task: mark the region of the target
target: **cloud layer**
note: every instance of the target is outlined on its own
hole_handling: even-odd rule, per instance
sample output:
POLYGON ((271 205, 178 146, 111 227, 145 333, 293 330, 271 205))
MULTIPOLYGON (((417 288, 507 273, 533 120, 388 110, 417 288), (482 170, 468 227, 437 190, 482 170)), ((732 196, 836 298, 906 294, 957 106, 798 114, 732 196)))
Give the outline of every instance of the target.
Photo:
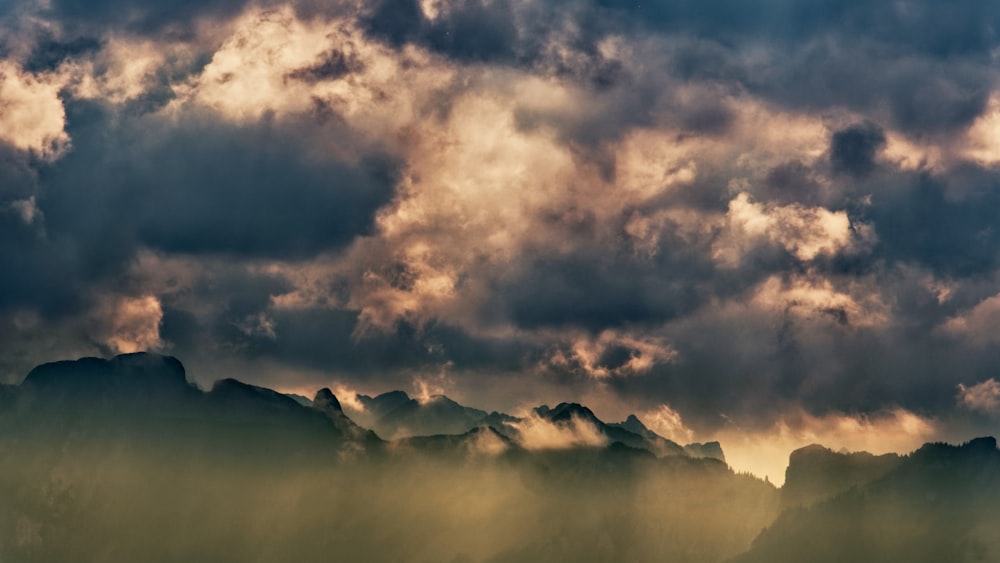
POLYGON ((175 2, 165 6, 136 0, 20 0, 0 9, 0 156, 0 302, 0 372, 15 382, 36 362, 153 347, 182 357, 202 382, 230 373, 276 387, 301 388, 334 382, 371 393, 438 376, 451 394, 494 409, 583 399, 608 418, 665 409, 687 434, 708 437, 737 428, 752 434, 792 423, 803 437, 817 420, 907 412, 942 433, 951 428, 990 430, 998 360, 990 351, 998 318, 1000 110, 995 59, 999 11, 974 2, 642 2, 451 0, 355 2, 175 2))

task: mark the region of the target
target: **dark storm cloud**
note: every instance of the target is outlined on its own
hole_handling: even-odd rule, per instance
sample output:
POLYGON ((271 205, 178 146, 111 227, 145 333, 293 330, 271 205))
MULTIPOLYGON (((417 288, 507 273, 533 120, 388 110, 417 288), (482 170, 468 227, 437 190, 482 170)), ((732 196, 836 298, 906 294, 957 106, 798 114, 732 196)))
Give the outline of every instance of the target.
POLYGON ((823 187, 820 181, 820 176, 810 167, 798 160, 782 163, 770 169, 761 184, 757 189, 759 196, 768 201, 774 201, 785 204, 795 202, 811 205, 822 204, 824 198, 823 187))
POLYGON ((481 0, 454 0, 442 3, 441 16, 430 21, 426 18, 417 0, 379 0, 371 6, 363 21, 366 29, 371 35, 380 38, 397 47, 409 42, 418 43, 463 62, 512 62, 519 56, 518 31, 512 6, 508 0, 499 0, 488 2, 481 0))
POLYGON ((93 280, 92 271, 79 262, 79 257, 74 256, 72 245, 66 242, 46 240, 38 226, 26 224, 20 215, 9 208, 0 209, 0 267, 10 274, 0 277, 0 315, 24 308, 36 310, 46 317, 55 318, 78 311, 82 304, 81 289, 89 280, 93 280))
POLYGON ((708 319, 672 334, 671 342, 678 352, 676 360, 640 377, 614 379, 609 383, 632 404, 656 403, 659 398, 666 398, 694 428, 721 428, 734 421, 745 428, 768 428, 774 421, 773 415, 801 405, 810 413, 872 413, 888 407, 901 407, 925 417, 952 410, 956 385, 965 379, 978 381, 988 376, 992 354, 964 349, 960 344, 935 338, 927 329, 893 327, 879 330, 834 328, 832 320, 825 328, 815 326, 815 320, 798 318, 789 311, 775 324, 773 316, 708 319))
POLYGON ((970 124, 984 109, 995 77, 987 62, 977 58, 949 60, 916 57, 885 50, 882 46, 866 42, 856 43, 848 36, 835 43, 820 41, 804 45, 787 60, 779 58, 748 77, 745 85, 752 92, 786 106, 805 111, 819 111, 832 108, 843 108, 870 115, 877 119, 884 118, 907 133, 929 133, 952 132, 970 124))
POLYGON ((358 72, 363 68, 363 64, 350 54, 346 54, 339 50, 335 49, 323 54, 315 64, 292 71, 287 76, 293 79, 314 82, 337 79, 354 72, 358 72))
POLYGON ((68 59, 90 54, 99 50, 103 45, 102 41, 94 37, 84 36, 77 37, 67 40, 61 40, 54 37, 49 33, 43 33, 22 65, 25 71, 36 73, 55 70, 59 65, 68 59))
POLYGON ((870 123, 864 123, 851 126, 833 133, 830 149, 830 158, 834 171, 846 173, 856 176, 862 176, 872 171, 875 166, 875 158, 877 154, 886 144, 885 134, 877 125, 870 123))
POLYGON ((110 246, 141 244, 168 252, 300 257, 336 248, 370 229, 375 210, 390 198, 398 165, 391 157, 376 152, 360 154, 356 164, 318 153, 315 147, 321 143, 338 143, 339 132, 330 132, 308 117, 291 124, 269 120, 243 125, 230 125, 206 115, 173 124, 147 115, 108 128, 109 115, 103 109, 82 103, 70 105, 68 130, 77 148, 43 172, 44 195, 40 200, 53 235, 81 236, 81 246, 95 245, 102 254, 110 246))
POLYGON ((249 0, 212 0, 207 2, 199 0, 184 0, 162 3, 155 3, 133 0, 53 0, 40 13, 45 17, 64 23, 71 27, 77 26, 106 29, 111 28, 121 28, 141 34, 156 34, 167 32, 176 35, 185 35, 191 32, 193 23, 199 19, 213 19, 233 16, 250 4, 249 0))
MULTIPOLYGON (((348 131, 331 129, 331 121, 306 116, 292 123, 270 119, 245 125, 229 125, 208 114, 166 121, 132 107, 113 109, 98 103, 67 99, 67 131, 74 141, 67 154, 49 163, 4 145, 0 157, 0 268, 13 274, 0 277, 0 315, 6 316, 3 330, 12 330, 0 348, 8 357, 25 357, 3 366, 17 372, 32 367, 25 362, 44 360, 42 347, 52 347, 39 330, 62 339, 67 350, 102 344, 86 336, 88 319, 103 294, 143 295, 155 290, 130 277, 139 253, 150 249, 159 253, 209 257, 207 265, 225 255, 249 261, 273 256, 304 257, 339 249, 371 228, 374 212, 392 196, 399 163, 376 148, 366 153, 363 143, 351 143, 348 131), (335 158, 316 147, 340 145, 349 157, 335 158), (24 312, 40 315, 42 325, 16 320, 24 312), (29 222, 21 209, 30 202, 37 207, 29 222), (18 346, 39 346, 30 354, 19 354, 18 346)), ((289 291, 285 279, 247 274, 244 267, 226 266, 232 274, 210 274, 211 290, 197 284, 179 296, 164 295, 163 340, 181 350, 211 349, 268 304, 269 296, 289 291), (206 314, 201 299, 224 305, 225 314, 206 314)))
MULTIPOLYGON (((358 322, 357 312, 346 310, 310 309, 275 311, 267 313, 274 326, 274 336, 241 332, 233 323, 218 319, 214 327, 206 327, 208 336, 228 353, 236 352, 240 357, 276 362, 280 364, 337 375, 341 378, 361 382, 375 389, 410 388, 412 374, 435 374, 444 368, 458 370, 484 370, 494 374, 511 373, 529 368, 533 361, 537 361, 543 350, 535 344, 475 337, 460 329, 435 322, 419 327, 402 321, 392 332, 376 332, 357 337, 358 322)), ((204 347, 193 347, 191 355, 205 352, 204 347)))
POLYGON ((866 214, 876 227, 879 237, 878 254, 891 260, 920 264, 940 275, 961 277, 987 274, 997 267, 1000 238, 995 219, 1000 211, 1000 177, 996 170, 967 165, 945 175, 903 174, 881 180, 887 187, 873 194, 871 207, 866 214))
MULTIPOLYGON (((413 42, 459 61, 476 61, 552 70, 573 76, 598 91, 621 83, 626 76, 618 62, 603 59, 598 46, 602 40, 618 36, 660 38, 670 43, 669 60, 658 72, 660 81, 668 83, 670 73, 684 81, 707 81, 742 88, 788 107, 808 111, 842 108, 875 115, 910 133, 954 131, 967 125, 982 112, 995 77, 991 64, 991 52, 998 44, 997 27, 1000 10, 977 3, 825 1, 804 3, 785 0, 626 3, 597 1, 535 2, 513 8, 507 2, 453 1, 441 3, 441 14, 429 20, 415 0, 403 2, 377 2, 363 19, 369 35, 397 46, 413 42), (589 63, 567 65, 567 61, 548 47, 557 43, 589 63)), ((703 107, 685 115, 693 129, 714 131, 724 127, 727 115, 716 108, 703 107)))
POLYGON ((37 174, 31 163, 31 157, 20 150, 0 140, 0 206, 6 207, 14 201, 34 195, 37 183, 37 174))
POLYGON ((79 272, 80 264, 71 247, 63 241, 51 240, 44 235, 44 215, 35 210, 34 217, 28 217, 18 206, 33 205, 38 186, 37 159, 0 141, 0 267, 11 275, 0 276, 0 315, 24 307, 35 309, 46 316, 58 316, 62 311, 76 311, 81 303, 77 293, 82 280, 77 276, 65 276, 65 272, 79 272))
POLYGON ((695 310, 707 297, 700 284, 711 276, 712 266, 695 256, 664 256, 649 260, 629 255, 625 249, 613 250, 605 249, 601 252, 583 253, 556 258, 541 257, 524 266, 519 276, 501 283, 496 289, 496 297, 504 303, 510 317, 519 326, 530 329, 545 327, 580 328, 597 332, 605 328, 634 324, 652 324, 664 322, 695 310))

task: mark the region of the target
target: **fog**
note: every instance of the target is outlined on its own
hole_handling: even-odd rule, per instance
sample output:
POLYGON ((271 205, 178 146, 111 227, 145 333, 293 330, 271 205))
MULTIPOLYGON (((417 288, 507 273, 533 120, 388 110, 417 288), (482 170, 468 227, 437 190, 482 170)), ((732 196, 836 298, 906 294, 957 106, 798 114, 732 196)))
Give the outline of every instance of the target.
POLYGON ((757 533, 777 516, 778 491, 754 477, 736 475, 714 460, 659 460, 630 451, 595 449, 492 456, 463 451, 450 455, 399 447, 374 457, 353 452, 313 456, 274 455, 265 449, 243 452, 82 440, 55 449, 39 441, 5 440, 0 475, 0 496, 11 500, 0 509, 0 560, 9 561, 184 561, 497 561, 720 561, 746 550, 757 533))

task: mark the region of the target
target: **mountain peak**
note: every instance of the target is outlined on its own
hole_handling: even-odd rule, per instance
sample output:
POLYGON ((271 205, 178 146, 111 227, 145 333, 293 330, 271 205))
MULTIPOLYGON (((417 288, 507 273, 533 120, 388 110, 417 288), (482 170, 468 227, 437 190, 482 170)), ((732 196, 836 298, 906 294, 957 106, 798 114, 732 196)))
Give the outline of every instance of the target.
POLYGON ((329 388, 321 388, 316 394, 312 402, 314 408, 325 411, 330 410, 337 412, 343 412, 340 402, 338 400, 329 388))
POLYGON ((979 437, 971 440, 962 446, 966 448, 974 450, 979 450, 992 451, 997 449, 997 439, 992 436, 986 436, 984 437, 979 437))
POLYGON ((717 441, 711 441, 702 443, 693 443, 683 446, 684 451, 691 457, 702 458, 710 458, 725 462, 726 460, 721 444, 717 441))
POLYGON ((357 399, 373 419, 379 419, 402 405, 410 403, 412 400, 405 391, 393 390, 373 397, 361 394, 357 395, 357 399))
POLYGON ((87 357, 72 361, 59 361, 40 365, 31 370, 24 379, 22 386, 31 396, 48 401, 54 400, 63 405, 74 404, 85 398, 89 401, 97 400, 132 405, 160 402, 168 398, 177 398, 197 391, 196 387, 187 380, 185 369, 179 360, 171 356, 142 352, 117 356, 109 360, 92 357, 87 357))
POLYGON ((164 367, 169 370, 186 378, 186 372, 184 366, 176 357, 149 352, 137 352, 133 353, 117 355, 110 360, 111 365, 119 369, 130 370, 146 369, 164 367))
POLYGON ((642 436, 647 437, 652 433, 638 418, 635 414, 629 414, 625 421, 615 424, 619 427, 642 436))
POLYGON ((599 422, 595 414, 588 408, 578 403, 568 403, 564 402, 558 404, 555 408, 549 409, 544 405, 535 409, 536 413, 552 422, 561 422, 568 421, 573 418, 577 418, 587 420, 593 422, 599 422))

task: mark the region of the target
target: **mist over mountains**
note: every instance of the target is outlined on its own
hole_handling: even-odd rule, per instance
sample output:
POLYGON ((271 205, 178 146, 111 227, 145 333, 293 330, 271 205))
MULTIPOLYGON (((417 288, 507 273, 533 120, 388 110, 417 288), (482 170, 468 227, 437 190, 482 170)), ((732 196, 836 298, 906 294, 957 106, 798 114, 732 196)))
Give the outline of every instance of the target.
POLYGON ((356 399, 365 410, 357 416, 326 388, 312 398, 294 397, 227 377, 205 391, 190 383, 182 363, 173 357, 138 352, 105 360, 93 358, 39 365, 18 385, 0 386, 0 499, 0 555, 1 561, 208 561, 346 560, 359 561, 849 561, 1000 561, 1000 546, 992 532, 1000 522, 1000 453, 993 438, 979 438, 958 447, 932 443, 906 456, 838 453, 816 445, 792 452, 783 488, 727 467, 720 443, 679 445, 650 431, 637 416, 607 424, 582 404, 541 405, 522 417, 470 408, 441 395, 418 401, 400 390, 356 399))

